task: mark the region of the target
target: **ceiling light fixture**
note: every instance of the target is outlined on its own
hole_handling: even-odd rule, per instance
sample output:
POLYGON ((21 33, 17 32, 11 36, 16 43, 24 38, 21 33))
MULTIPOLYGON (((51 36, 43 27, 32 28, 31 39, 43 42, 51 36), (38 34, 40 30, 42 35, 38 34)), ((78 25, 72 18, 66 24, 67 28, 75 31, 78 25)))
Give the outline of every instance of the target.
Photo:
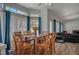
POLYGON ((37 5, 42 6, 40 5, 50 6, 53 4, 51 3, 40 3, 37 5))
POLYGON ((51 6, 53 4, 49 3, 45 3, 46 6, 51 6))

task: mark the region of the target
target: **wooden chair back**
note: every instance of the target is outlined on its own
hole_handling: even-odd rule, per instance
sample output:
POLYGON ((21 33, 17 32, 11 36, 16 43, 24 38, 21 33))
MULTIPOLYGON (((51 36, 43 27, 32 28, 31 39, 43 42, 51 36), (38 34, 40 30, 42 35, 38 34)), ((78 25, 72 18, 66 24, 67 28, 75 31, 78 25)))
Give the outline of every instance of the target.
POLYGON ((14 32, 13 35, 18 36, 22 35, 22 33, 20 32, 14 32))
POLYGON ((46 34, 45 37, 45 42, 48 46, 50 43, 50 41, 49 34, 46 34))
POLYGON ((37 43, 43 43, 45 39, 44 38, 46 37, 43 36, 35 38, 37 39, 37 43))
POLYGON ((55 46, 56 34, 54 31, 53 33, 48 34, 50 35, 50 48, 52 52, 51 53, 53 52, 54 55, 55 51, 55 46))
POLYGON ((24 35, 28 35, 28 32, 24 31, 23 34, 24 35))
POLYGON ((49 44, 48 35, 44 35, 46 36, 37 37, 37 40, 40 42, 36 44, 36 54, 47 54, 47 51, 49 47, 49 44))
POLYGON ((14 37, 13 35, 14 40, 15 52, 17 55, 22 54, 23 43, 22 36, 20 32, 18 32, 14 33, 14 37))
POLYGON ((53 32, 53 36, 52 37, 54 43, 56 39, 56 34, 57 33, 53 32))
POLYGON ((49 33, 50 38, 51 42, 55 42, 56 37, 56 33, 54 31, 53 33, 49 33))

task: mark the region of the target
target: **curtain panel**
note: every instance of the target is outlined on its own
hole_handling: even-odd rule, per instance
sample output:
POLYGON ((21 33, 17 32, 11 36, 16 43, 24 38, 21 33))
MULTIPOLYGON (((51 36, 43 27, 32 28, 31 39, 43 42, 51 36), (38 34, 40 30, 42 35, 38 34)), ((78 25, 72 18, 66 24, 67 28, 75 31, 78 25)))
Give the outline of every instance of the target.
POLYGON ((53 20, 54 24, 53 22, 54 26, 54 32, 56 32, 56 20, 55 19, 53 20))
POLYGON ((1 16, 0 18, 0 43, 2 43, 2 35, 1 24, 1 16))
POLYGON ((6 18, 5 31, 5 44, 7 45, 6 52, 7 56, 9 54, 10 46, 10 18, 11 14, 10 16, 11 13, 9 11, 5 11, 6 13, 6 18))
POLYGON ((38 17, 38 21, 39 25, 38 28, 39 26, 38 31, 39 29, 39 34, 41 34, 42 22, 41 17, 38 17))
POLYGON ((27 31, 30 31, 30 16, 27 16, 27 31))

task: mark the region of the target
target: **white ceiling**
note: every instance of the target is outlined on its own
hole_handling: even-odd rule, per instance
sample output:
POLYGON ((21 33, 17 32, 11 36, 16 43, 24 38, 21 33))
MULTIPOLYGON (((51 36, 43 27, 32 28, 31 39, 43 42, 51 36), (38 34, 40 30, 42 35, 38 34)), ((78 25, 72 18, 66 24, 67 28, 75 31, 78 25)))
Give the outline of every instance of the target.
POLYGON ((37 3, 19 3, 19 5, 21 5, 27 8, 33 9, 40 10, 40 6, 37 5, 37 3))
MULTIPOLYGON (((52 5, 51 6, 47 6, 48 10, 49 8, 49 12, 53 14, 52 17, 53 15, 63 20, 65 20, 74 19, 79 17, 79 3, 52 3, 52 5)), ((18 3, 21 5, 27 8, 32 8, 33 9, 40 10, 44 5, 45 4, 41 4, 40 6, 40 3, 34 4, 36 3, 25 3, 27 4, 23 3, 18 3)), ((45 7, 46 7, 46 6, 45 6, 45 7)))
POLYGON ((67 20, 72 19, 79 17, 79 3, 54 3, 52 6, 51 12, 52 11, 56 16, 57 17, 58 17, 62 19, 67 19, 65 20, 69 19, 67 20))

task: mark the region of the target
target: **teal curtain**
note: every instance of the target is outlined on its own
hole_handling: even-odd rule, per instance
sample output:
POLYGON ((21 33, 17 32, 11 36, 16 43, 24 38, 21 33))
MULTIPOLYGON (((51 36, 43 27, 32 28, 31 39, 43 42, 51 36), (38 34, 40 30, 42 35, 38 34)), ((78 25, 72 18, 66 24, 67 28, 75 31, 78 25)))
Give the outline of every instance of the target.
POLYGON ((1 17, 0 19, 0 43, 2 43, 2 36, 1 25, 1 17))
POLYGON ((38 21, 39 25, 38 28, 39 26, 38 31, 39 29, 39 34, 41 34, 42 23, 41 18, 42 17, 38 17, 38 21))
POLYGON ((53 22, 54 26, 54 32, 56 32, 56 20, 55 19, 53 20, 54 24, 53 22))
POLYGON ((9 11, 5 11, 6 13, 6 18, 5 31, 5 44, 7 45, 6 52, 7 56, 9 53, 8 52, 10 49, 10 19, 11 13, 9 11))
POLYGON ((30 31, 30 16, 27 16, 27 31, 30 31))
POLYGON ((59 32, 61 32, 61 22, 59 22, 59 32))

